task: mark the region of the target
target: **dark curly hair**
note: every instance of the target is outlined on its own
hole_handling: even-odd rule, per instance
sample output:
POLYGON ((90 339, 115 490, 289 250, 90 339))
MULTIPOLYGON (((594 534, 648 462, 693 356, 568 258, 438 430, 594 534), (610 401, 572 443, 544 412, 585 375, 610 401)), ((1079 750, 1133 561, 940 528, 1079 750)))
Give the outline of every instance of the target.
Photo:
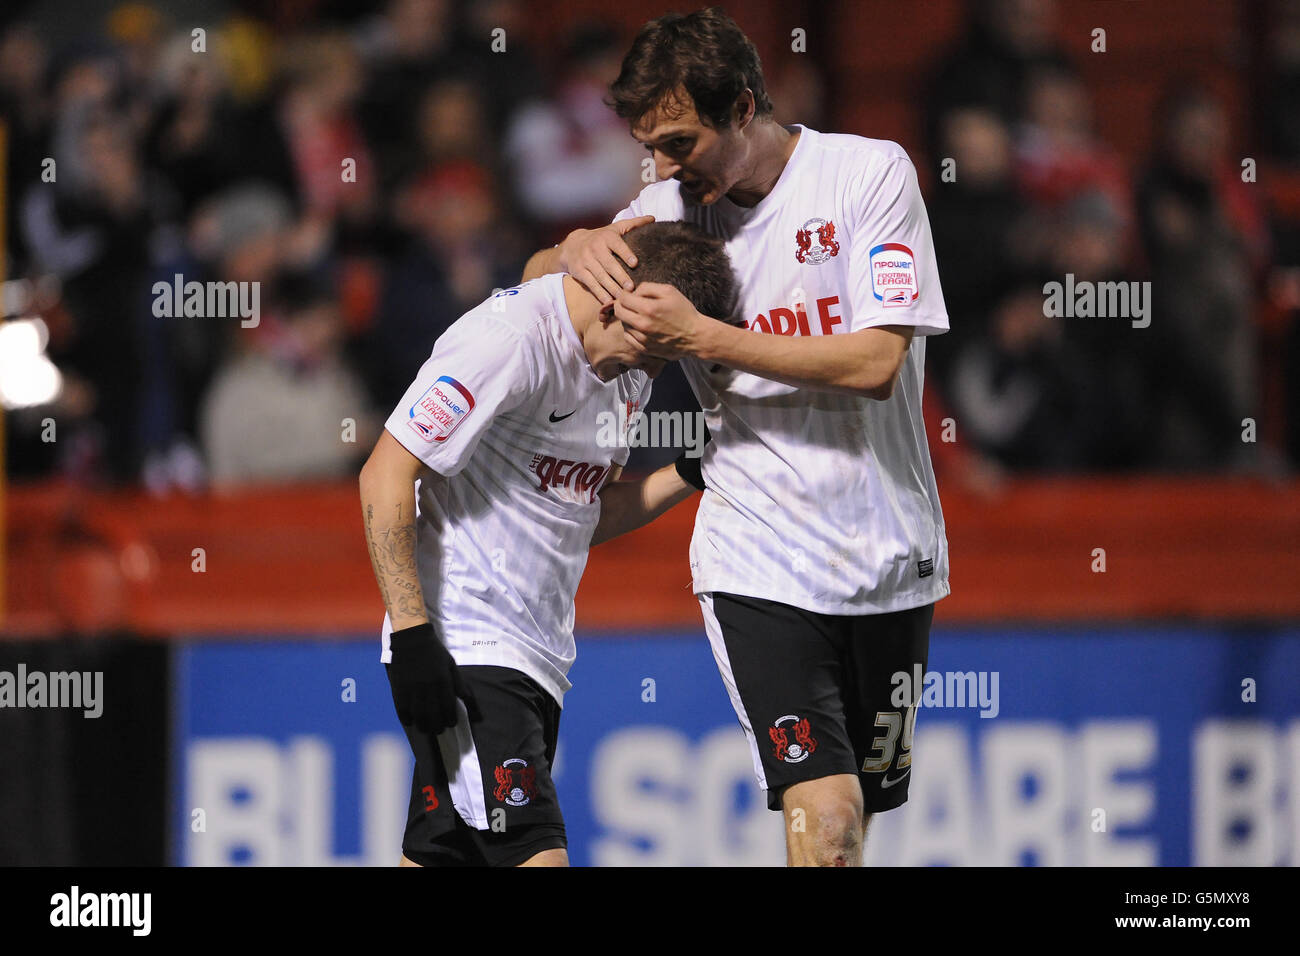
POLYGON ((716 129, 730 126, 732 107, 746 88, 753 92, 756 117, 771 115, 772 104, 765 87, 760 60, 755 47, 731 17, 716 6, 685 15, 672 13, 647 22, 639 31, 623 61, 620 74, 611 86, 609 103, 618 115, 634 124, 682 89, 686 90, 702 122, 716 129))

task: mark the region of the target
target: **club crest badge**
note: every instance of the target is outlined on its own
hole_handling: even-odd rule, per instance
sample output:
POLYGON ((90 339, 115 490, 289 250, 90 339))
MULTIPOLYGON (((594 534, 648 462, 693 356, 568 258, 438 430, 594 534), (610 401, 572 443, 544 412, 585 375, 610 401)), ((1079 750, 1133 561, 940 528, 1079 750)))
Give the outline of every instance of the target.
POLYGON ((778 719, 768 731, 773 745, 776 759, 789 763, 800 763, 807 759, 818 747, 817 741, 812 737, 809 719, 801 718, 796 715, 787 715, 778 719))
POLYGON ((825 262, 838 254, 840 246, 835 237, 836 231, 834 222, 814 217, 803 224, 802 228, 796 231, 796 260, 801 264, 809 263, 818 264, 825 262))
POLYGON ((494 773, 497 785, 494 791, 495 799, 510 806, 519 807, 527 805, 536 794, 536 770, 528 766, 527 761, 520 758, 509 758, 496 767, 494 773))

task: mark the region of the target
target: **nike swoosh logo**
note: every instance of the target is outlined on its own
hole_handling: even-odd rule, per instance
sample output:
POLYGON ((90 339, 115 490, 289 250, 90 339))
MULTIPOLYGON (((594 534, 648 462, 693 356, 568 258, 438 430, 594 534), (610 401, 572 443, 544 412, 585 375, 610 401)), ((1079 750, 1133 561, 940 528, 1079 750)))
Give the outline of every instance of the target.
POLYGON ((910 766, 903 774, 892 780, 888 779, 886 774, 882 779, 881 785, 882 789, 887 789, 902 781, 904 779, 910 774, 910 766))
POLYGON ((565 415, 557 417, 555 412, 550 413, 549 418, 550 422, 557 423, 566 419, 576 413, 576 408, 575 410, 565 415))

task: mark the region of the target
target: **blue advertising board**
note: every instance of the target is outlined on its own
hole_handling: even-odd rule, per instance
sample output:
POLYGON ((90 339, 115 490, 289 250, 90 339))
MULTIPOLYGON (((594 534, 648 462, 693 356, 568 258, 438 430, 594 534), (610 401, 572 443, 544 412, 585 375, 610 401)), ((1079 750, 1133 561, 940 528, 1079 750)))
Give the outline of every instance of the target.
MULTIPOLYGON (((934 633, 916 729, 909 803, 872 821, 865 860, 870 865, 1294 865, 1300 862, 1300 628, 1234 629, 1214 627, 942 629, 934 633)), ((392 865, 397 859, 410 785, 411 757, 393 710, 375 639, 350 641, 190 641, 178 653, 174 822, 175 862, 186 865, 392 865)), ((781 865, 784 861, 782 816, 769 810, 753 778, 751 756, 701 634, 582 636, 561 724, 555 772, 575 865, 781 865)))

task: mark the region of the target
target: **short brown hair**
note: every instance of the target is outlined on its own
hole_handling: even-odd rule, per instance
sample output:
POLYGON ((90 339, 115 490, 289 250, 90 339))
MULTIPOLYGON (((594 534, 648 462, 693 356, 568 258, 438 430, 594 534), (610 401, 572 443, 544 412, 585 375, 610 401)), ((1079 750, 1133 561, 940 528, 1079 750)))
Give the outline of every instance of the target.
POLYGON ((634 124, 682 89, 689 95, 702 122, 715 128, 729 127, 732 107, 746 88, 753 92, 756 117, 772 114, 772 104, 767 94, 758 52, 733 19, 717 6, 686 15, 671 13, 648 22, 640 29, 623 61, 620 75, 611 86, 610 104, 618 115, 634 124))
POLYGON ((693 224, 679 221, 656 221, 629 230, 623 238, 637 258, 637 266, 626 270, 634 282, 655 282, 674 285, 701 314, 726 321, 731 318, 737 300, 737 284, 725 244, 721 239, 710 236, 693 224))

